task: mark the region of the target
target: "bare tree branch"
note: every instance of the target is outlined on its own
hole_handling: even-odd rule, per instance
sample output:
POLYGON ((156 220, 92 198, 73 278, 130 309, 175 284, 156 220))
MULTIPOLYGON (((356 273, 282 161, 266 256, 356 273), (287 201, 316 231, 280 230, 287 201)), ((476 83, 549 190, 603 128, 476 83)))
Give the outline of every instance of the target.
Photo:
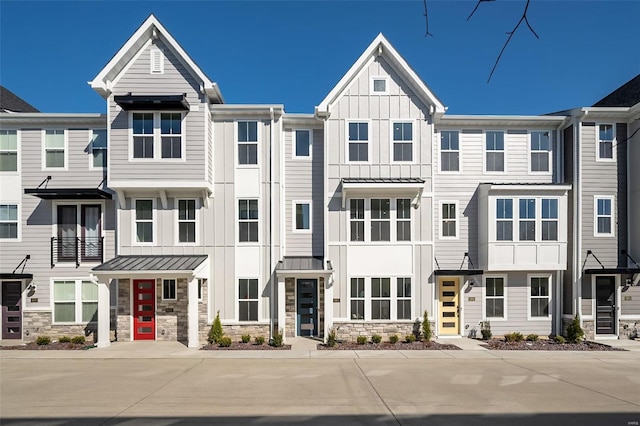
POLYGON ((527 24, 527 26, 534 36, 539 39, 538 34, 534 31, 529 22, 527 16, 528 8, 531 0, 527 0, 523 13, 520 19, 516 25, 511 31, 506 33, 508 37, 498 56, 494 65, 491 71, 487 82, 491 82, 490 81, 506 48, 510 42, 513 36, 523 21, 527 24))
POLYGON ((612 149, 618 146, 619 145, 626 143, 632 139, 640 130, 640 127, 639 127, 629 136, 625 139, 619 142, 614 145, 612 145, 612 149))
POLYGON ((478 0, 478 1, 475 7, 467 18, 467 21, 471 20, 470 19, 475 13, 479 7, 481 3, 486 2, 491 2, 496 0, 478 0))
POLYGON ((423 14, 425 18, 426 24, 426 30, 425 37, 432 36, 433 36, 429 31, 428 11, 427 2, 426 0, 423 0, 424 8, 424 10, 423 14))

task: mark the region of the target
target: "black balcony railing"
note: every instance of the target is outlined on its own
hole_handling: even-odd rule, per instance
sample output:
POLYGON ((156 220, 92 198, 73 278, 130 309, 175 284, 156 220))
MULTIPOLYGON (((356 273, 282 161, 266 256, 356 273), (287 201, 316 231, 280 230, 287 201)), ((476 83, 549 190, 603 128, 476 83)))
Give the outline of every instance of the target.
POLYGON ((56 263, 66 263, 75 262, 77 268, 81 262, 98 262, 102 263, 104 260, 103 253, 104 237, 74 238, 76 237, 66 238, 51 237, 51 267, 54 267, 56 263))

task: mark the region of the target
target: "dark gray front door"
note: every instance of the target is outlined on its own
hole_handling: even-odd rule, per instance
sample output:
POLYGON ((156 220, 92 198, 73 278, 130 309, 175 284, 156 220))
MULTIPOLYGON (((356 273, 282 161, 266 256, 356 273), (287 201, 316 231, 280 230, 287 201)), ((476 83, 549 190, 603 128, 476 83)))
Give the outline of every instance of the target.
POLYGON ((20 281, 6 281, 2 283, 2 339, 22 339, 22 324, 21 301, 21 289, 22 285, 20 281))
POLYGON ((297 282, 297 322, 296 327, 298 336, 312 336, 318 334, 317 295, 317 279, 299 279, 297 282))
POLYGON ((596 334, 615 334, 616 317, 615 294, 615 277, 609 276, 598 276, 596 280, 596 334))

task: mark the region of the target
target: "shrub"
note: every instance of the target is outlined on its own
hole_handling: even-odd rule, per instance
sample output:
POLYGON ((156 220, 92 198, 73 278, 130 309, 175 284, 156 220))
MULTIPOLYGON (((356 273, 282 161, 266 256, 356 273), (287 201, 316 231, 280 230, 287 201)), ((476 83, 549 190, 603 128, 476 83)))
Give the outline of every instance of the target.
POLYGON ((210 329, 208 336, 208 342, 211 344, 215 343, 219 343, 220 340, 223 336, 223 331, 219 315, 219 311, 218 311, 210 329))
POLYGON ((232 343, 232 341, 230 337, 229 337, 224 336, 219 339, 218 343, 220 347, 230 347, 232 343))
POLYGON ((517 332, 513 332, 505 335, 504 338, 506 342, 521 342, 523 339, 524 341, 524 337, 521 333, 517 332))
POLYGON ((61 336, 58 340, 59 343, 67 343, 71 342, 71 338, 67 336, 61 336))
POLYGON ((481 332, 483 341, 484 340, 488 340, 492 338, 492 333, 490 323, 489 321, 485 320, 480 323, 481 327, 481 332))
POLYGON ((566 341, 564 337, 560 335, 556 335, 554 338, 555 343, 564 344, 566 341))
POLYGON ((428 317, 428 313, 425 309, 423 316, 422 329, 423 339, 428 342, 431 340, 433 334, 431 328, 430 323, 428 317))
POLYGON ((279 331, 275 331, 272 338, 270 342, 270 345, 274 347, 279 347, 283 346, 283 334, 279 331))
POLYGON ((389 342, 392 344, 396 344, 399 340, 399 336, 394 334, 389 337, 389 342))
POLYGON ((408 343, 412 343, 416 341, 417 340, 415 335, 414 334, 410 334, 405 337, 405 342, 408 343))
POLYGON ((539 340, 539 336, 536 334, 528 334, 526 338, 527 341, 535 342, 539 340))
POLYGON ((365 336, 358 336, 357 339, 357 344, 362 345, 366 344, 367 342, 367 337, 365 336))
POLYGON ((36 344, 42 346, 43 346, 47 345, 51 343, 51 338, 47 336, 38 336, 36 339, 36 344))
POLYGON ((577 343, 583 340, 585 335, 584 331, 580 325, 580 321, 578 316, 576 315, 572 322, 568 325, 567 330, 567 341, 571 343, 577 343))
POLYGON ((249 343, 251 339, 251 336, 248 334, 243 334, 241 337, 242 344, 243 343, 249 343))
POLYGON ((373 334, 371 338, 372 343, 377 344, 381 343, 383 337, 377 334, 373 334))
POLYGON ((332 327, 327 336, 326 343, 327 346, 329 347, 333 347, 336 345, 337 341, 336 330, 333 328, 332 327))
POLYGON ((256 336, 254 340, 256 345, 263 345, 265 341, 265 340, 264 336, 256 336))
POLYGON ((84 344, 85 342, 85 337, 81 335, 77 336, 73 336, 75 337, 71 338, 71 342, 75 344, 84 344))

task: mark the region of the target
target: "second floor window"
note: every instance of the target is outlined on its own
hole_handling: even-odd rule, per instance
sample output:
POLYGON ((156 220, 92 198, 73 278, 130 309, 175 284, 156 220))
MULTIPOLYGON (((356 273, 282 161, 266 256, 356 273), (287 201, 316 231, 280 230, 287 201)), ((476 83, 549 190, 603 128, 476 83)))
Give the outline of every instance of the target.
POLYGON ((0 239, 6 240, 17 239, 18 237, 18 206, 15 204, 0 204, 0 239))
POLYGON ((153 113, 134 113, 132 117, 133 123, 133 158, 138 159, 150 159, 154 158, 154 124, 153 113))
POLYGON ((295 130, 295 153, 294 157, 299 158, 311 158, 311 130, 295 130))
POLYGON ((132 158, 137 159, 152 159, 156 158, 167 159, 181 159, 183 156, 183 117, 181 112, 170 112, 156 113, 150 112, 148 113, 132 113, 132 158))
POLYGON ((258 200, 239 200, 239 242, 258 242, 258 200))
POLYGON ((105 168, 107 165, 107 133, 106 129, 93 129, 91 139, 92 163, 92 168, 105 168))
POLYGON ((558 199, 542 199, 542 241, 558 241, 558 199))
POLYGON ((182 158, 182 113, 161 113, 160 116, 161 144, 161 158, 182 158))
POLYGON ((595 225, 595 235, 608 236, 613 235, 612 224, 613 215, 612 212, 612 198, 595 198, 595 218, 596 216, 595 225))
POLYGON ((135 201, 135 220, 136 242, 141 243, 153 243, 153 200, 144 200, 140 199, 135 201))
POLYGON ((457 237, 456 227, 457 229, 457 220, 456 203, 446 203, 442 205, 442 237, 457 237))
POLYGON ((519 199, 519 241, 535 241, 535 233, 536 215, 535 211, 536 207, 535 199, 519 199))
POLYGON ((397 199, 396 202, 397 228, 397 241, 411 241, 411 199, 397 199))
POLYGON ((365 215, 364 199, 350 199, 350 241, 364 241, 365 239, 364 233, 365 215))
POLYGON ((186 199, 184 200, 178 200, 178 241, 181 243, 196 243, 196 199, 186 199))
POLYGON ((390 199, 371 199, 371 241, 390 241, 390 199))
POLYGON ((441 152, 440 171, 459 171, 459 160, 460 156, 459 145, 459 131, 441 131, 441 142, 440 144, 441 152))
POLYGON ((258 165, 258 138, 257 121, 239 121, 237 124, 238 148, 238 164, 243 165, 258 165))
POLYGON ((486 139, 486 148, 485 171, 490 172, 505 172, 505 161, 504 157, 505 153, 504 142, 504 132, 500 131, 487 131, 485 135, 486 139))
POLYGON ((65 134, 65 130, 45 130, 44 139, 44 144, 45 168, 65 168, 65 158, 66 156, 65 151, 66 147, 65 134))
POLYGON ((535 131, 530 134, 531 139, 530 144, 530 170, 533 172, 550 172, 550 154, 551 156, 550 133, 547 131, 535 131))
POLYGON ((513 199, 496 199, 496 241, 513 241, 513 199))
POLYGON ((611 124, 600 124, 598 127, 598 140, 597 155, 597 159, 602 160, 613 160, 614 142, 614 126, 611 124))
POLYGON ((348 161, 368 161, 368 143, 369 139, 368 134, 368 122, 350 122, 348 125, 348 161))
POLYGON ((393 161, 413 161, 413 129, 412 123, 393 123, 393 161))
POLYGON ((18 170, 18 151, 17 130, 0 130, 0 172, 14 172, 18 170))
POLYGON ((307 231, 311 230, 311 214, 310 203, 295 203, 295 229, 299 231, 307 231))

